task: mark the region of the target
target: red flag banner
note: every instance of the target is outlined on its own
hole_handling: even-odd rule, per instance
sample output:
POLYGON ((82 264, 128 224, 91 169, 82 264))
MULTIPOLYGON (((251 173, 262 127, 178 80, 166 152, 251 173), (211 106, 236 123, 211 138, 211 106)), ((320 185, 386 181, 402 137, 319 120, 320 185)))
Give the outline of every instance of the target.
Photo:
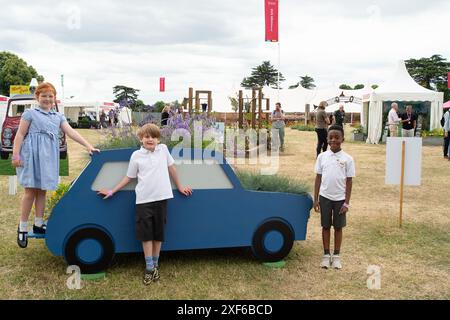
POLYGON ((164 92, 165 90, 165 79, 166 78, 162 77, 160 79, 160 92, 164 92))
POLYGON ((277 42, 279 41, 278 36, 278 5, 279 1, 277 0, 265 0, 265 41, 277 42))
POLYGON ((450 73, 448 73, 448 87, 450 90, 450 73))

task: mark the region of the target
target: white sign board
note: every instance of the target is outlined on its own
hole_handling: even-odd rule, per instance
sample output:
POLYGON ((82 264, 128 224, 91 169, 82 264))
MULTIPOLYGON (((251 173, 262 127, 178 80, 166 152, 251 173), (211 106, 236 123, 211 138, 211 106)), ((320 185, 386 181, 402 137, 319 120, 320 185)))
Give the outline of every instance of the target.
POLYGON ((405 158, 404 185, 415 186, 421 185, 421 173, 422 151, 422 138, 410 138, 390 137, 387 138, 386 153, 386 172, 385 183, 389 185, 400 185, 401 181, 402 141, 405 141, 405 158))

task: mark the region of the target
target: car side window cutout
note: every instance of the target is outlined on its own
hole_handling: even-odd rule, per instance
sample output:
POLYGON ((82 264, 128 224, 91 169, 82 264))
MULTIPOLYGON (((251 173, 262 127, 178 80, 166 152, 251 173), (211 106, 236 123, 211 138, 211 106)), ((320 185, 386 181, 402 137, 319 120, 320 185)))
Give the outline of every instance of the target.
MULTIPOLYGON (((177 173, 181 184, 185 186, 188 186, 195 190, 214 189, 233 189, 234 187, 232 183, 227 176, 222 167, 216 160, 208 160, 208 163, 202 163, 198 164, 194 163, 186 163, 176 164, 177 173)), ((173 183, 172 181, 172 189, 176 189, 173 183)))
MULTIPOLYGON (((105 162, 102 166, 95 179, 91 187, 92 190, 97 191, 101 189, 105 189, 110 190, 114 188, 126 175, 128 167, 129 161, 122 161, 120 162, 105 162)), ((131 179, 133 180, 120 190, 130 190, 134 191, 137 183, 137 179, 131 179)))
MULTIPOLYGON (((188 186, 195 190, 216 189, 233 189, 234 187, 221 166, 217 161, 210 161, 207 163, 198 164, 194 163, 185 163, 175 164, 179 180, 182 185, 188 186)), ((126 174, 129 162, 127 161, 121 162, 104 162, 91 187, 92 190, 97 191, 101 189, 113 189, 123 178, 126 174)), ((137 179, 134 179, 121 190, 135 190, 137 179)), ((171 180, 172 189, 177 189, 171 180)))

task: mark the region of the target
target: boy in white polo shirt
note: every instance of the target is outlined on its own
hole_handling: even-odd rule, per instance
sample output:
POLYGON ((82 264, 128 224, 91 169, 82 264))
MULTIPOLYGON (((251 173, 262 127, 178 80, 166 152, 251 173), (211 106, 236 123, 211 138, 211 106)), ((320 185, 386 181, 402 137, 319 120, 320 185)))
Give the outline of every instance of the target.
POLYGON ((111 190, 98 190, 99 194, 105 195, 104 199, 108 198, 125 186, 134 178, 138 179, 135 191, 136 193, 136 238, 142 242, 146 265, 143 279, 143 283, 147 285, 160 279, 158 262, 161 246, 164 239, 164 228, 166 219, 167 203, 167 199, 173 198, 173 196, 169 174, 175 184, 179 192, 187 196, 192 195, 192 189, 188 187, 183 187, 179 182, 173 158, 168 150, 167 146, 163 144, 159 144, 160 132, 158 126, 151 124, 146 124, 138 130, 137 134, 143 147, 133 153, 130 159, 127 174, 118 185, 111 190))
POLYGON ((331 267, 338 269, 342 268, 340 257, 340 249, 342 241, 343 228, 346 224, 346 213, 348 213, 352 187, 352 179, 355 175, 355 168, 353 158, 340 149, 344 139, 344 132, 342 127, 334 125, 328 129, 327 141, 331 149, 321 154, 317 157, 315 169, 316 175, 314 193, 314 210, 321 213, 322 236, 324 249, 324 255, 320 266, 327 269, 331 267), (332 257, 330 254, 330 233, 331 225, 333 225, 335 233, 334 238, 334 252, 332 257))

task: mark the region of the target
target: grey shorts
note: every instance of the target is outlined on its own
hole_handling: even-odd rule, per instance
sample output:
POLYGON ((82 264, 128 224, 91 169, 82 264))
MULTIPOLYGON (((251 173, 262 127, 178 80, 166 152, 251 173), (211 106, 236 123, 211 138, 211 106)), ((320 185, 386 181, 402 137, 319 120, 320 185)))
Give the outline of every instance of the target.
POLYGON ((319 196, 319 200, 321 215, 321 223, 322 227, 328 229, 332 226, 335 228, 342 228, 346 226, 346 214, 339 214, 340 210, 345 202, 345 200, 339 201, 333 201, 326 198, 322 196, 319 196))

